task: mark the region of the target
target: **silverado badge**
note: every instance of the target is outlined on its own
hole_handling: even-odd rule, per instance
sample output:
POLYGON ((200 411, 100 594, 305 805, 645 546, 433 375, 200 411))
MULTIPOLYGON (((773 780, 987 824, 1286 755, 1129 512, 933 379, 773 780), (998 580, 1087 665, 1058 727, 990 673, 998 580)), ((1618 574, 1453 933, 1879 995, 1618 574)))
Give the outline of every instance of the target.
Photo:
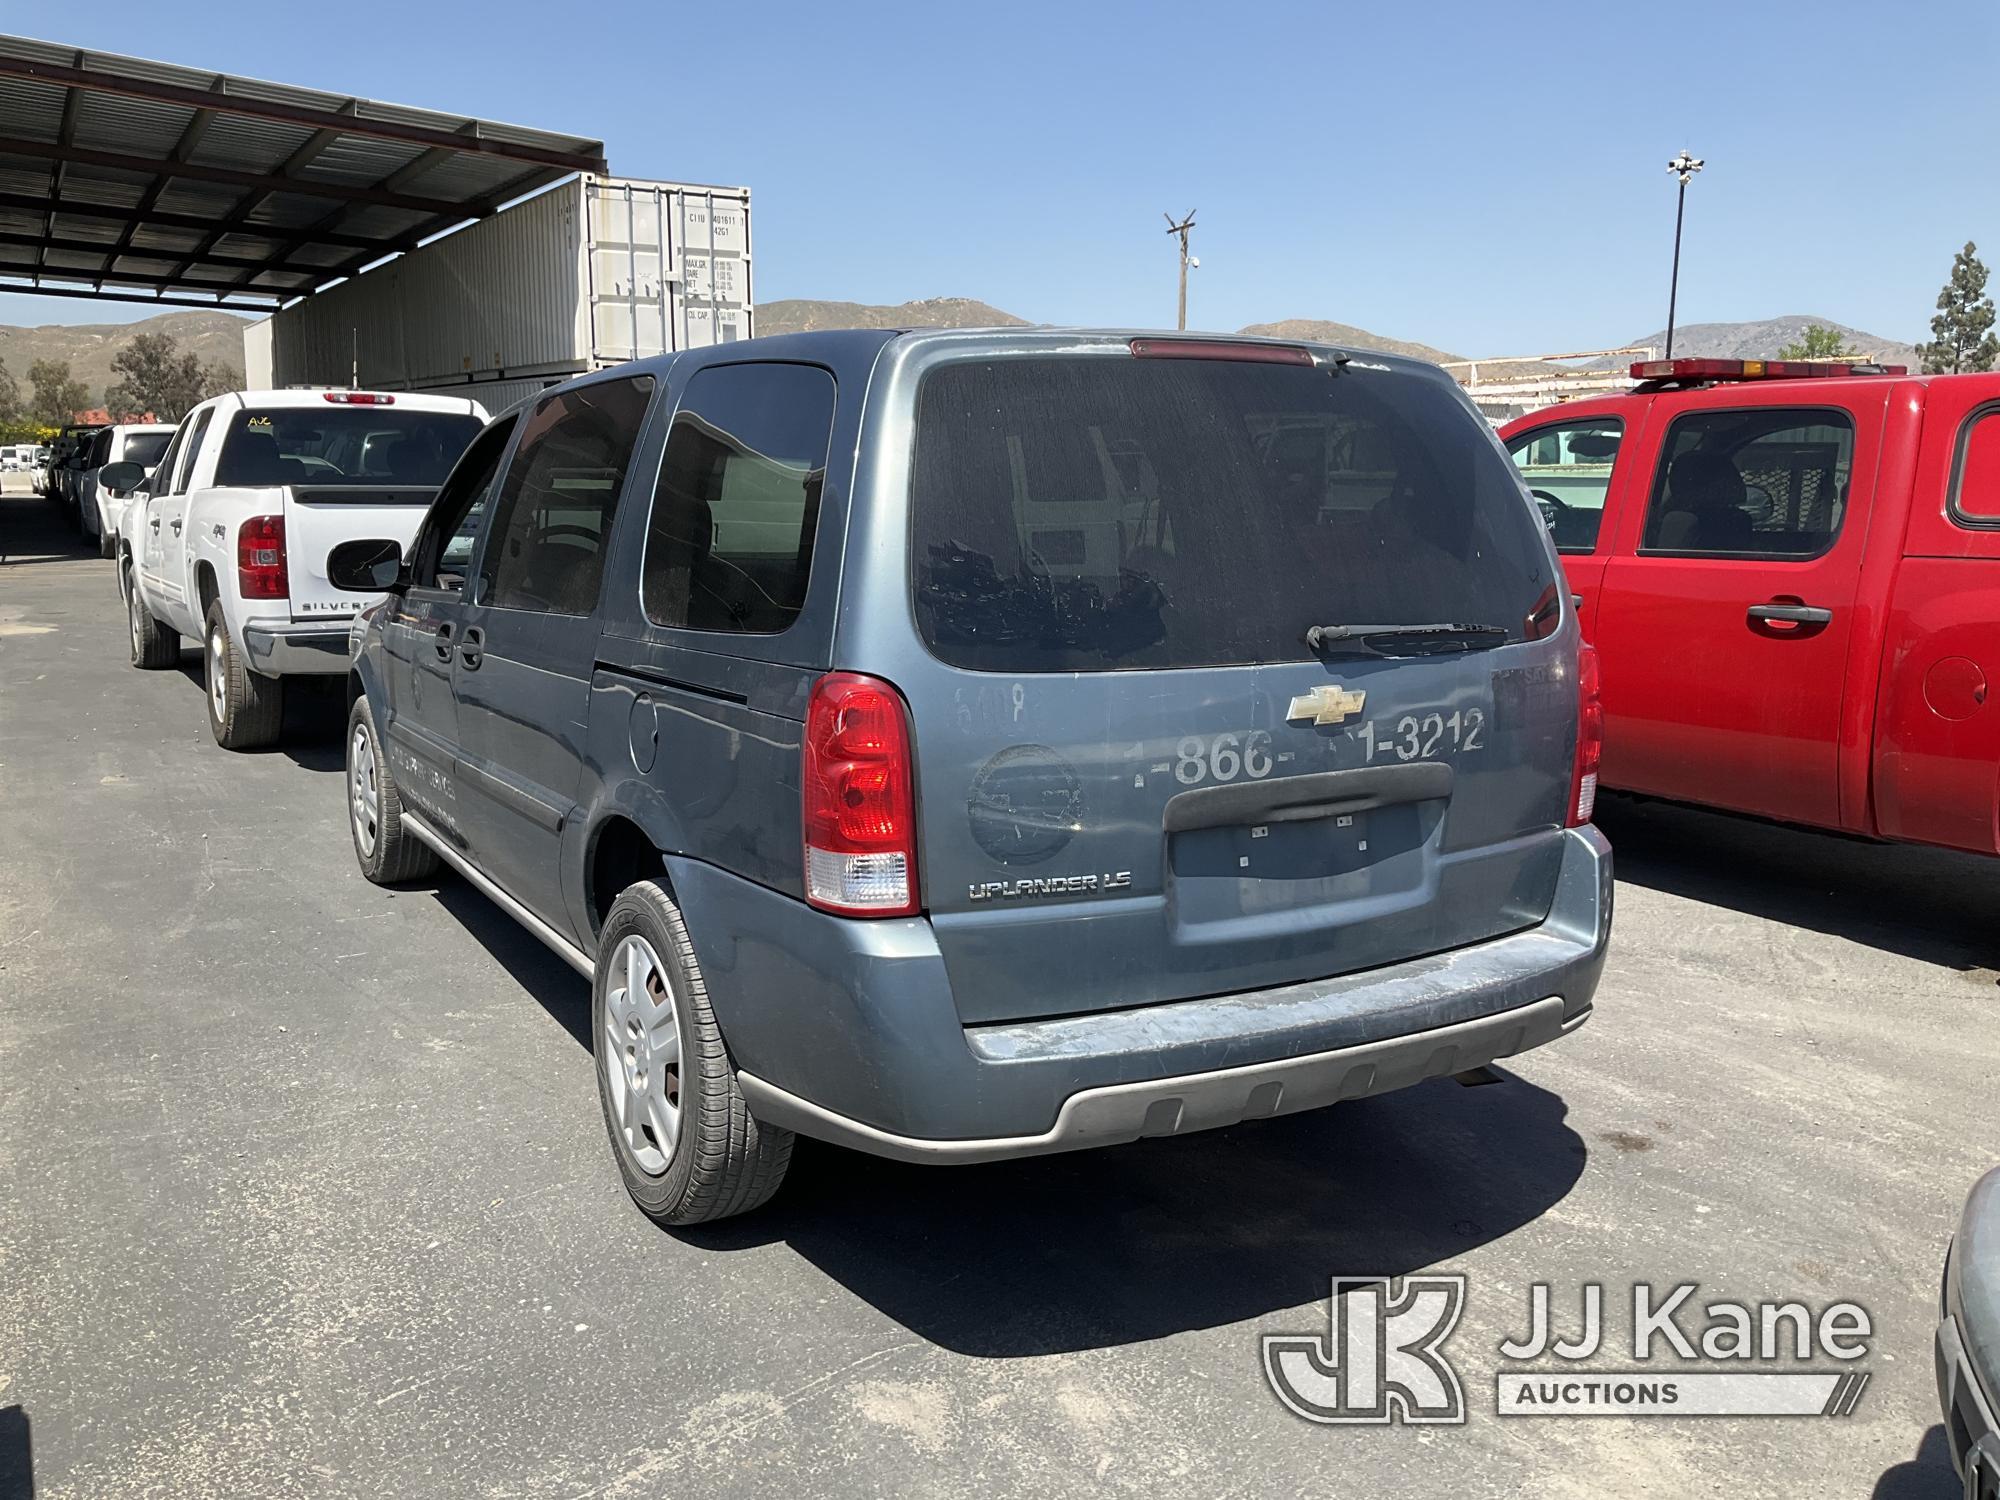
POLYGON ((1288 721, 1309 720, 1316 725, 1341 724, 1349 715, 1361 712, 1365 701, 1365 691, 1346 691, 1338 683, 1318 686, 1309 693, 1292 697, 1286 717, 1288 721))

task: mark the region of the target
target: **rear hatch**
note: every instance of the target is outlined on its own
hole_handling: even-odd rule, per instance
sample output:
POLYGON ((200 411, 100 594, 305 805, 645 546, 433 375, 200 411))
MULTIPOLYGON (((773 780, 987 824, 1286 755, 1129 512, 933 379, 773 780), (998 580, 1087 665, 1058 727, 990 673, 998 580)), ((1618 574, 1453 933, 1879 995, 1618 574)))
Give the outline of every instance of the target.
POLYGON ((1483 424, 1442 376, 1416 366, 1340 365, 1299 352, 1221 343, 1199 358, 1079 352, 945 360, 923 375, 918 397, 911 510, 914 604, 926 658, 898 675, 915 723, 924 898, 966 1023, 1073 1014, 1311 981, 1450 949, 1538 923, 1554 899, 1576 724, 1575 631, 1565 627, 1555 560, 1510 466, 1483 424))
POLYGON ((469 409, 445 410, 413 405, 392 395, 340 391, 324 393, 312 404, 241 408, 233 414, 218 462, 215 485, 250 488, 282 488, 286 562, 293 619, 346 618, 377 596, 338 590, 326 578, 327 555, 338 542, 387 537, 407 549, 439 484, 484 423, 469 409))

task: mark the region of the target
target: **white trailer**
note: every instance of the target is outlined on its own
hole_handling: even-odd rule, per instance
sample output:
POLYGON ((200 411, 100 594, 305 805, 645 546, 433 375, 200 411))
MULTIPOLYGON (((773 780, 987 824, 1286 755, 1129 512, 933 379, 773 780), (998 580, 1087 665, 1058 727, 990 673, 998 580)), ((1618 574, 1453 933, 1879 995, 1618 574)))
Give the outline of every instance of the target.
POLYGON ((642 357, 751 337, 753 328, 749 189, 581 176, 293 304, 245 329, 245 375, 250 389, 319 386, 439 392, 469 396, 493 411, 573 375, 642 357))

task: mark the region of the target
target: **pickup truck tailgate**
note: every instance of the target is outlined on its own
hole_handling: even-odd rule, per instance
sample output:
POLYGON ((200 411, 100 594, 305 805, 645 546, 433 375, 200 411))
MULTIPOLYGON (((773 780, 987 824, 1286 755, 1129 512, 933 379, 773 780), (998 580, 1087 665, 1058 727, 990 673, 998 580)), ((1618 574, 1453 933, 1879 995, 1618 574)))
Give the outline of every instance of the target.
POLYGON ((286 551, 292 618, 299 620, 349 617, 379 596, 337 589, 327 579, 327 555, 340 543, 356 539, 390 538, 406 551, 436 491, 434 487, 391 487, 364 485, 307 485, 287 487, 285 494, 286 551))

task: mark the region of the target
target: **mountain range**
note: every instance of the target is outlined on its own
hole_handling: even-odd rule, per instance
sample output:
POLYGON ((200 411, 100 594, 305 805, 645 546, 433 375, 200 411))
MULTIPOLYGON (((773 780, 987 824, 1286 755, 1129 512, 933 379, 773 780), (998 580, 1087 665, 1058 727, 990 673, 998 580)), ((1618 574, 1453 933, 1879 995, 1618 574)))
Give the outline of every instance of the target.
POLYGON ((107 386, 115 382, 110 363, 138 334, 170 334, 184 352, 193 352, 205 363, 221 363, 241 370, 244 364, 243 331, 245 320, 223 311, 183 310, 124 324, 56 324, 27 327, 0 326, 0 361, 26 395, 30 364, 45 359, 69 362, 72 376, 85 384, 93 401, 101 400, 107 386))
MULTIPOLYGON (((936 298, 891 306, 795 299, 758 305, 757 331, 764 334, 850 327, 974 327, 1026 325, 1030 321, 970 298, 936 298)), ((1814 323, 1843 334, 1850 348, 1884 362, 1920 367, 1912 345, 1855 329, 1824 316, 1788 315, 1760 321, 1684 324, 1675 329, 1675 354, 1689 357, 1772 358, 1814 323)), ((1463 361, 1469 357, 1415 341, 1395 338, 1342 322, 1296 318, 1248 325, 1240 333, 1382 351, 1440 363, 1463 361)), ((1649 346, 1664 352, 1665 332, 1661 330, 1625 341, 1628 346, 1649 346)), ((1614 367, 1632 356, 1613 356, 1582 367, 1614 367)))
MULTIPOLYGON (((139 333, 166 333, 202 360, 242 368, 244 319, 223 311, 188 310, 165 313, 133 323, 0 327, 0 361, 25 391, 29 366, 40 359, 66 360, 96 401, 113 379, 110 362, 139 333)), ((1029 326, 1029 320, 973 298, 939 297, 890 305, 802 299, 773 301, 757 306, 758 332, 764 334, 845 328, 1029 326)), ((1917 370, 1919 361, 1912 345, 1852 328, 1822 316, 1790 315, 1758 321, 1684 324, 1676 329, 1676 355, 1733 358, 1771 358, 1813 323, 1839 330, 1851 348, 1886 363, 1901 363, 1917 370)), ((1386 336, 1346 323, 1312 319, 1291 319, 1248 325, 1239 332, 1399 354, 1435 362, 1462 360, 1465 356, 1419 342, 1386 336)), ((1664 330, 1627 341, 1664 350, 1664 330)), ((1631 357, 1622 355, 1591 362, 1590 367, 1612 368, 1631 357)))

